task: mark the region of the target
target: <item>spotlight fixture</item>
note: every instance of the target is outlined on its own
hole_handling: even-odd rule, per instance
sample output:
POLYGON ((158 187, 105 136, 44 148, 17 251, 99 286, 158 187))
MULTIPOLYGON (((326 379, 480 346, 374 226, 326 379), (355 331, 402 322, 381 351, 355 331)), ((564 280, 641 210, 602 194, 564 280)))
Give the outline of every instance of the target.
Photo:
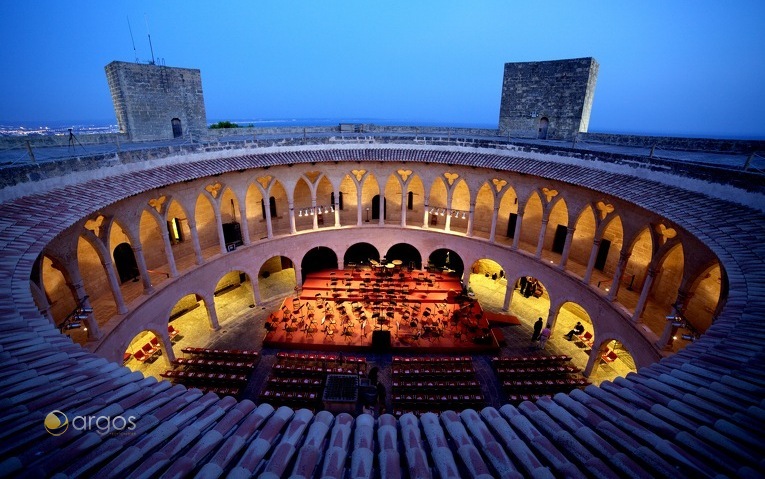
POLYGON ((440 213, 441 216, 445 216, 445 211, 447 210, 443 209, 442 209, 440 213))
POLYGON ((331 205, 330 208, 332 213, 336 212, 335 211, 335 209, 333 205, 331 205))
POLYGON ((299 217, 302 217, 303 216, 303 212, 302 208, 299 212, 299 217))
POLYGON ((462 215, 462 219, 466 219, 466 212, 463 212, 462 215))

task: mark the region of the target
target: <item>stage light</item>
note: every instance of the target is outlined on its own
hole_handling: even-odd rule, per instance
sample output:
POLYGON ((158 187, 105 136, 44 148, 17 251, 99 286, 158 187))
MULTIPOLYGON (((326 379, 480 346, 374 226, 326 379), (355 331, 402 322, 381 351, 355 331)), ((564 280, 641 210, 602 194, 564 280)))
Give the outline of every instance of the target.
POLYGON ((326 213, 324 214, 329 213, 329 209, 325 206, 324 209, 324 213, 326 213))
POLYGON ((335 211, 335 209, 333 205, 331 205, 330 208, 332 213, 336 212, 335 211))
POLYGON ((310 211, 310 215, 313 216, 314 214, 314 208, 311 208, 310 211))
POLYGON ((91 314, 93 313, 93 309, 89 307, 83 307, 82 309, 81 307, 81 312, 87 314, 91 314))
POLYGON ((440 213, 441 216, 445 216, 445 211, 447 210, 443 209, 442 209, 440 213))
POLYGON ((299 212, 299 217, 302 217, 303 216, 303 212, 302 208, 299 212))
POLYGON ((462 219, 466 219, 466 212, 463 212, 462 215, 462 219))

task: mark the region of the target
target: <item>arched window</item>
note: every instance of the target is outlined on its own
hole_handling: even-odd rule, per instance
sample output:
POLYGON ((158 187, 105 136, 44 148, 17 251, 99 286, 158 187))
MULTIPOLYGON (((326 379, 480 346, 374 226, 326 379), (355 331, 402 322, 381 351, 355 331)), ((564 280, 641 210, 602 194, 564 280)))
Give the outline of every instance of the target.
POLYGON ((407 209, 409 210, 413 210, 413 195, 414 195, 412 191, 409 191, 407 197, 407 209))
POLYGON ((183 133, 182 131, 181 120, 178 118, 173 118, 171 121, 173 136, 173 138, 178 138, 182 137, 183 133))

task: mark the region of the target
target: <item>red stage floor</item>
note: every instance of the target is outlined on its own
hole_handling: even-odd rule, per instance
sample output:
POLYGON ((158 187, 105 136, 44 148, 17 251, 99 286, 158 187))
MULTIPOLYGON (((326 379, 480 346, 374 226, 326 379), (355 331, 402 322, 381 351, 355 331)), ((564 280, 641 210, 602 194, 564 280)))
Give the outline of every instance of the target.
POLYGON ((288 349, 343 350, 350 351, 379 350, 444 353, 490 352, 498 350, 498 343, 478 302, 460 295, 461 285, 458 279, 441 273, 413 272, 400 271, 396 268, 382 268, 377 272, 366 270, 357 271, 329 270, 308 274, 299 297, 292 296, 285 299, 280 309, 271 316, 271 328, 264 340, 264 346, 288 349))

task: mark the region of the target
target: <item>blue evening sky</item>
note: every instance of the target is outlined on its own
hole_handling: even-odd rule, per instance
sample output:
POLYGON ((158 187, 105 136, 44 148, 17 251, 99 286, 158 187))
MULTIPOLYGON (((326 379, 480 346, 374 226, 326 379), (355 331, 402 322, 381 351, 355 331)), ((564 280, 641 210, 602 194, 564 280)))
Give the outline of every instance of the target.
POLYGON ((201 69, 208 119, 362 119, 395 121, 404 124, 429 124, 497 126, 504 63, 594 56, 600 65, 589 131, 672 135, 765 138, 765 4, 762 0, 614 1, 329 1, 103 1, 0 1, 0 121, 116 121, 103 67, 112 60, 135 61, 128 25, 129 16, 139 60, 150 60, 145 16, 148 20, 155 55, 168 65, 201 69))

